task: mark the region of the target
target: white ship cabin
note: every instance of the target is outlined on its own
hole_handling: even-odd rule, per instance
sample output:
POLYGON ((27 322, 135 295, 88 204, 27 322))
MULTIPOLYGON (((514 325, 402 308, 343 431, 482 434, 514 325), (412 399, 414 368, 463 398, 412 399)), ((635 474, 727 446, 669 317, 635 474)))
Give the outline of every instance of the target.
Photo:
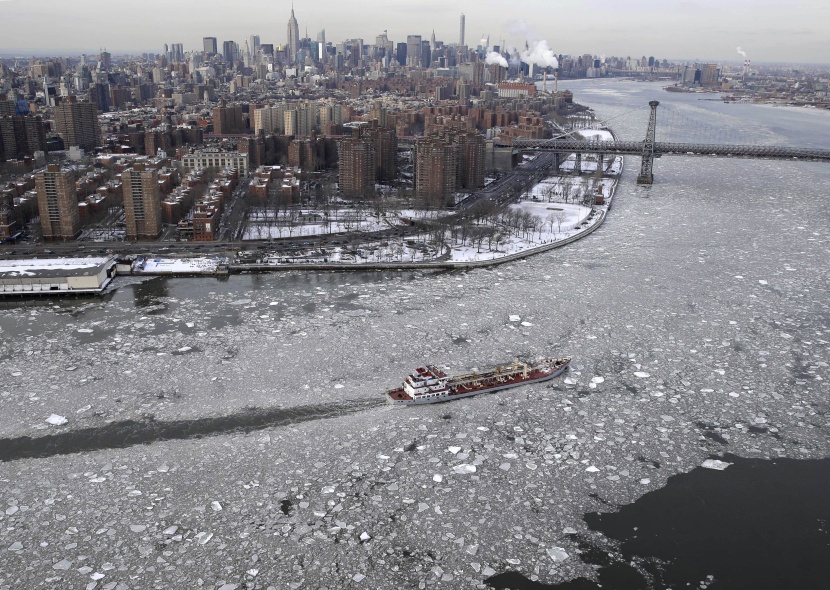
POLYGON ((446 394, 449 377, 442 371, 431 365, 430 366, 419 368, 405 378, 403 385, 404 391, 413 398, 434 397, 442 394, 446 394))

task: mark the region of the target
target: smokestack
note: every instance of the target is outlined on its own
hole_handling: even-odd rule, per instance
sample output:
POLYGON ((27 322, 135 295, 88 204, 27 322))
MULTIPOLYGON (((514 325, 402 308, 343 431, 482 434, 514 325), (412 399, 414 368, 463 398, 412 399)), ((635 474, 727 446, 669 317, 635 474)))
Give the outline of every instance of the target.
POLYGON ((555 74, 554 85, 554 92, 555 96, 557 94, 558 78, 558 69, 556 69, 554 73, 555 74))
POLYGON ((547 94, 547 71, 546 68, 543 72, 543 92, 547 94))

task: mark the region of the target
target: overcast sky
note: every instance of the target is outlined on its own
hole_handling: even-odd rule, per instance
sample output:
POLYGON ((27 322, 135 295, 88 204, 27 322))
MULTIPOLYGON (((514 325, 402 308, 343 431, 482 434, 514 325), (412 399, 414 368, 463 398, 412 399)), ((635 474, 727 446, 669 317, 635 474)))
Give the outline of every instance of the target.
MULTIPOLYGON (((731 61, 742 60, 736 49, 739 45, 753 61, 830 63, 830 0, 376 0, 296 0, 295 11, 302 37, 307 29, 311 39, 324 27, 328 42, 361 36, 368 45, 385 29, 393 42, 405 41, 407 34, 420 34, 427 40, 434 28, 437 39, 449 43, 458 43, 460 13, 466 14, 466 45, 474 46, 488 33, 493 44, 505 39, 508 45, 524 45, 525 39, 545 39, 556 53, 605 55, 731 61)), ((114 54, 130 52, 162 52, 164 43, 183 43, 185 51, 201 49, 203 36, 216 36, 219 42, 232 39, 243 45, 250 34, 259 34, 263 43, 284 44, 291 3, 285 0, 0 0, 0 54, 95 53, 103 46, 114 54)))

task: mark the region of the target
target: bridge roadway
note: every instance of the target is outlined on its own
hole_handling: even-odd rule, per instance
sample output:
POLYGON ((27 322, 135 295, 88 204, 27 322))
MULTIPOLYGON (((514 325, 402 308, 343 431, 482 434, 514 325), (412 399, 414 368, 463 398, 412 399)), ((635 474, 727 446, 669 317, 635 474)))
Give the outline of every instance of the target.
MULTIPOLYGON (((654 157, 660 157, 664 155, 695 156, 707 156, 777 160, 795 160, 821 162, 830 162, 830 149, 769 146, 702 144, 669 142, 654 142, 654 157)), ((591 153, 634 155, 643 156, 643 141, 591 141, 567 139, 541 140, 532 140, 518 139, 513 142, 514 147, 522 149, 566 153, 591 153)))

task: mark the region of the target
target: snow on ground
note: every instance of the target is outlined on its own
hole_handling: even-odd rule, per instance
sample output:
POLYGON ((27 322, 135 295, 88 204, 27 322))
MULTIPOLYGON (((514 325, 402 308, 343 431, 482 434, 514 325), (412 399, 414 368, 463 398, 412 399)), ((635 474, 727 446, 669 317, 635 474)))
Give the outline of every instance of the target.
POLYGON ((603 129, 579 129, 578 132, 581 135, 586 139, 590 140, 595 139, 599 141, 613 141, 614 139, 613 134, 609 130, 603 129))
POLYGON ((228 259, 219 257, 207 258, 197 258, 140 258, 135 261, 132 266, 133 273, 138 274, 215 274, 218 265, 227 263, 228 259))
POLYGON ((0 276, 32 276, 37 273, 32 271, 76 270, 96 267, 106 262, 110 258, 100 257, 90 257, 88 258, 70 258, 36 259, 0 260, 0 276))
MULTIPOLYGON (((146 431, 183 419, 185 426, 237 416, 246 409, 285 410, 282 422, 260 429, 230 428, 209 437, 157 441, 119 449, 120 439, 97 451, 0 462, 0 588, 189 589, 295 588, 485 588, 484 578, 510 570, 545 585, 597 574, 597 556, 620 565, 622 546, 588 528, 584 514, 617 510, 683 474, 727 453, 759 460, 825 459, 828 455, 828 371, 827 224, 810 223, 826 190, 819 167, 702 158, 696 166, 661 161, 667 181, 653 184, 647 200, 630 177, 619 186, 613 221, 586 241, 494 269, 446 272, 282 273, 232 276, 226 281, 201 278, 115 279, 120 286, 106 299, 22 303, 0 309, 0 435, 9 438, 106 431, 107 426, 127 421, 146 431), (397 408, 384 406, 381 395, 414 368, 432 361, 455 373, 509 361, 514 356, 572 355, 569 374, 546 383, 432 406, 397 408), (47 423, 52 414, 66 418, 66 425, 47 423)), ((696 586, 714 571, 702 570, 681 581, 696 586)), ((758 513, 757 526, 775 531, 775 523, 758 513)))

